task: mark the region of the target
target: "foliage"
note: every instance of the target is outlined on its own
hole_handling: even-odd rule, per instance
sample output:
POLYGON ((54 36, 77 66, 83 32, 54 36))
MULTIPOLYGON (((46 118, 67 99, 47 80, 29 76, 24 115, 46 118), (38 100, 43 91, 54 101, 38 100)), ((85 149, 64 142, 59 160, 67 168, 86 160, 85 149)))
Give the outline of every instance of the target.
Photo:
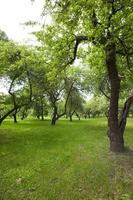
POLYGON ((106 117, 105 116, 107 117, 108 115, 109 103, 105 97, 101 96, 101 97, 99 96, 95 96, 87 102, 86 103, 84 106, 85 108, 85 114, 89 116, 87 117, 95 117, 102 116, 106 117))
POLYGON ((120 77, 122 77, 121 86, 121 96, 126 95, 128 96, 129 93, 132 88, 132 44, 132 33, 131 29, 132 21, 132 14, 131 3, 129 0, 123 1, 107 1, 101 0, 97 1, 93 0, 89 1, 82 0, 78 1, 49 1, 45 0, 45 7, 53 18, 52 24, 47 28, 43 31, 43 37, 46 38, 46 43, 53 52, 53 57, 55 62, 60 63, 60 66, 65 66, 70 63, 69 60, 73 61, 75 43, 77 36, 86 36, 88 40, 82 40, 78 42, 80 43, 82 41, 82 43, 86 42, 87 46, 81 45, 79 46, 79 50, 77 53, 78 58, 82 59, 82 64, 88 68, 86 71, 86 85, 85 87, 92 91, 97 93, 104 76, 107 76, 107 70, 105 66, 105 53, 107 30, 109 25, 109 30, 112 36, 112 39, 108 41, 108 43, 115 42, 116 46, 117 59, 117 63, 120 77), (110 16, 112 5, 113 5, 114 12, 112 16, 110 16), (110 26, 109 24, 109 18, 111 17, 110 26), (125 95, 125 89, 127 92, 125 95))

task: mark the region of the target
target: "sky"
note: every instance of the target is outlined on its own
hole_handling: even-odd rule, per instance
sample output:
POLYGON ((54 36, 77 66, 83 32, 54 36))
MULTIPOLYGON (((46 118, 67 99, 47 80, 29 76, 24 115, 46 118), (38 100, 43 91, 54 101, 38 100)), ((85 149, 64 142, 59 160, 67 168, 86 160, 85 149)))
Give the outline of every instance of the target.
POLYGON ((0 0, 0 29, 4 31, 5 31, 9 38, 21 43, 34 39, 32 38, 34 37, 28 34, 31 30, 29 32, 29 28, 26 27, 21 24, 23 23, 30 20, 36 21, 40 21, 41 19, 41 13, 43 6, 43 0, 35 0, 34 4, 33 2, 32 4, 31 0, 0 0))

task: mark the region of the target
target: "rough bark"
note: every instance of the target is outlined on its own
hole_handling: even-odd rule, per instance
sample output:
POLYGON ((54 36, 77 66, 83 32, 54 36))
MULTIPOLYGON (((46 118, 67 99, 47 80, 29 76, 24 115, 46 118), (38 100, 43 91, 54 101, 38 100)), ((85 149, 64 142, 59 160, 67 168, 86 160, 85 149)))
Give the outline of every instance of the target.
POLYGON ((105 50, 106 54, 106 64, 108 72, 111 88, 110 104, 109 111, 109 115, 108 122, 109 130, 110 146, 110 150, 114 152, 122 152, 124 149, 124 143, 123 136, 120 132, 119 128, 118 111, 118 106, 120 87, 120 80, 116 64, 116 53, 115 44, 113 43, 107 45, 105 50))

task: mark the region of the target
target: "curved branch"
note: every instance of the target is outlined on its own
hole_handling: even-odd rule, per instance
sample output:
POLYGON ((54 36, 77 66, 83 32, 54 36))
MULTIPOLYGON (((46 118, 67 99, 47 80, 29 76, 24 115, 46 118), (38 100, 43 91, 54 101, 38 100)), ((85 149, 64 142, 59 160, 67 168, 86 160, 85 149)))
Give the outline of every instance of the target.
POLYGON ((74 60, 75 61, 77 54, 78 47, 80 43, 84 41, 88 41, 88 37, 86 36, 75 36, 75 39, 72 41, 75 42, 73 53, 73 57, 70 58, 70 62, 69 60, 68 63, 64 66, 68 66, 69 64, 73 64, 74 60))
POLYGON ((103 86, 106 80, 106 84, 107 82, 107 77, 104 77, 104 78, 101 83, 99 87, 99 89, 104 96, 109 100, 110 100, 110 98, 105 92, 103 86))

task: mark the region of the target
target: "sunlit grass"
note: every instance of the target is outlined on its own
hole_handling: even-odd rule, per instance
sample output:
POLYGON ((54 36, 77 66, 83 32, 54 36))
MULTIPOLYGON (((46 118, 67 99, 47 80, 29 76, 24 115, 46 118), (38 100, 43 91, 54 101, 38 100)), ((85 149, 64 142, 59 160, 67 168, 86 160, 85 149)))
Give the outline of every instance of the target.
MULTIPOLYGON (((119 154, 110 153, 108 149, 109 147, 109 142, 106 133, 106 119, 91 119, 89 120, 73 121, 72 123, 68 121, 64 120, 59 121, 56 126, 51 126, 49 121, 26 120, 17 124, 14 124, 10 121, 6 121, 0 128, 0 200, 94 200, 116 200, 125 199, 123 200, 133 199, 133 152, 131 151, 119 154)), ((133 120, 129 120, 125 136, 126 145, 133 148, 133 120)))

